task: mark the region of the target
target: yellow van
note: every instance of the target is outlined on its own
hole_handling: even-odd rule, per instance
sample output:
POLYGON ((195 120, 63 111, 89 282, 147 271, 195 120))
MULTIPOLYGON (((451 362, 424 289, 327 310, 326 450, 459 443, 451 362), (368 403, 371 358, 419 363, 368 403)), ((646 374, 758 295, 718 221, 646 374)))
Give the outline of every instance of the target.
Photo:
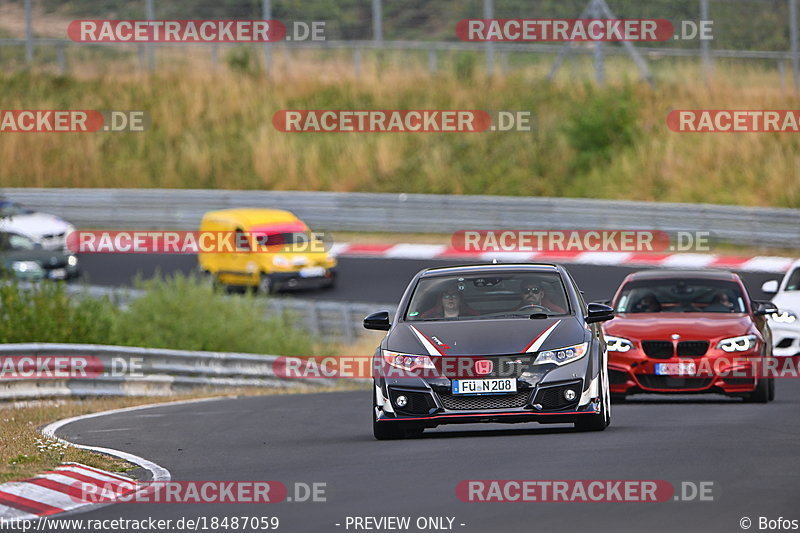
POLYGON ((285 288, 296 288, 312 286, 328 288, 334 285, 336 277, 336 259, 329 254, 323 240, 309 230, 308 226, 291 212, 271 209, 229 209, 209 212, 203 216, 200 228, 200 238, 209 237, 205 242, 215 242, 216 246, 202 247, 198 256, 201 270, 212 276, 215 282, 222 286, 233 289, 255 288, 264 293, 270 293, 285 288))

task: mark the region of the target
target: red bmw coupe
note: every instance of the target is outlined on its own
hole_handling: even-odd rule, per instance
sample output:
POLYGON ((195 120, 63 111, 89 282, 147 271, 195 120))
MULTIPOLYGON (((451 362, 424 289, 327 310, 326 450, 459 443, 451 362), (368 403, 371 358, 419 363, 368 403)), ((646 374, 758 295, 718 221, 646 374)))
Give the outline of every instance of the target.
POLYGON ((630 274, 621 284, 612 302, 617 315, 603 327, 608 348, 611 398, 622 399, 628 395, 639 393, 719 393, 743 398, 747 401, 765 403, 774 399, 774 383, 768 372, 769 362, 772 358, 772 339, 765 315, 774 312, 774 304, 751 300, 739 276, 733 273, 718 271, 671 271, 655 270, 630 274))

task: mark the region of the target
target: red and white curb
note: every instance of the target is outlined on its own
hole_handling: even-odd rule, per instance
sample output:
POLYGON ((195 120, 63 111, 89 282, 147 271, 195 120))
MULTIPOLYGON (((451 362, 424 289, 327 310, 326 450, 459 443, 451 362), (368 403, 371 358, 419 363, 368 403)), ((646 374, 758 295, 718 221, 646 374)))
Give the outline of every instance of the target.
MULTIPOLYGON (((67 463, 55 469, 25 480, 0 484, 0 519, 13 520, 26 520, 79 510, 83 511, 111 504, 117 499, 141 488, 141 484, 129 477, 76 463, 67 463), (113 487, 114 495, 110 495, 108 489, 113 487), (90 502, 83 496, 90 496, 90 502)), ((156 463, 130 453, 113 449, 71 443, 56 436, 56 432, 65 425, 79 421, 109 415, 153 408, 211 401, 219 398, 202 398, 158 403, 111 410, 68 418, 50 424, 41 430, 42 435, 73 447, 113 456, 134 464, 150 472, 151 482, 164 482, 172 480, 170 472, 156 463)))
POLYGON ((773 256, 737 256, 691 253, 657 253, 554 251, 528 252, 467 252, 455 249, 447 245, 421 244, 363 244, 337 243, 332 246, 331 254, 342 257, 364 257, 394 259, 462 259, 505 262, 544 262, 571 263, 614 266, 634 266, 691 269, 714 268, 756 272, 784 273, 793 262, 793 258, 773 256))
POLYGON ((0 485, 0 518, 20 520, 48 516, 74 510, 99 503, 113 503, 113 499, 99 497, 103 490, 113 489, 115 495, 125 495, 137 489, 137 483, 133 479, 99 469, 76 463, 67 463, 51 471, 45 472, 32 478, 0 485), (91 501, 85 499, 87 494, 92 494, 91 501))

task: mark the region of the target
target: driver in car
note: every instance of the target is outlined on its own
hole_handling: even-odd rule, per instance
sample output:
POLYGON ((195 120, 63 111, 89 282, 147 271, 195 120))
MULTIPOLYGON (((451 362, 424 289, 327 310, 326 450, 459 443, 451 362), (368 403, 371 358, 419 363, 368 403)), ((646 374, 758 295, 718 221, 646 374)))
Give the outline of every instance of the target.
POLYGON ((435 305, 423 313, 420 318, 424 319, 435 318, 454 318, 466 316, 476 316, 480 314, 464 302, 462 288, 456 283, 446 285, 444 289, 440 292, 439 298, 435 305))
POLYGON ((565 313, 567 311, 553 302, 547 297, 544 284, 534 281, 531 281, 522 283, 521 290, 521 301, 517 310, 520 311, 543 312, 549 312, 559 314, 565 313))
POLYGON ((705 309, 706 312, 735 312, 735 306, 729 297, 728 292, 722 289, 717 292, 712 301, 705 309))

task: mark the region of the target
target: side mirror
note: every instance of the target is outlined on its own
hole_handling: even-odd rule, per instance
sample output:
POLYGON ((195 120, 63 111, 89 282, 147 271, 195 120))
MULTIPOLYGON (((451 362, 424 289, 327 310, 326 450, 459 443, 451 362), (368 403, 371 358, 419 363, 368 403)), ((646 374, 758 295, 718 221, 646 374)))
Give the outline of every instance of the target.
POLYGON ((363 325, 364 329, 387 331, 389 330, 391 326, 388 311, 381 311, 369 315, 364 319, 363 325))
POLYGON ((590 324, 606 321, 614 318, 615 312, 613 308, 605 304, 593 302, 588 304, 588 312, 585 321, 590 324))
POLYGON ((767 315, 779 312, 777 306, 773 303, 769 301, 753 301, 752 304, 754 308, 754 314, 758 316, 763 315, 767 315))
POLYGON ((766 294, 777 294, 779 287, 779 282, 776 280, 771 280, 764 282, 761 288, 762 292, 766 294))

